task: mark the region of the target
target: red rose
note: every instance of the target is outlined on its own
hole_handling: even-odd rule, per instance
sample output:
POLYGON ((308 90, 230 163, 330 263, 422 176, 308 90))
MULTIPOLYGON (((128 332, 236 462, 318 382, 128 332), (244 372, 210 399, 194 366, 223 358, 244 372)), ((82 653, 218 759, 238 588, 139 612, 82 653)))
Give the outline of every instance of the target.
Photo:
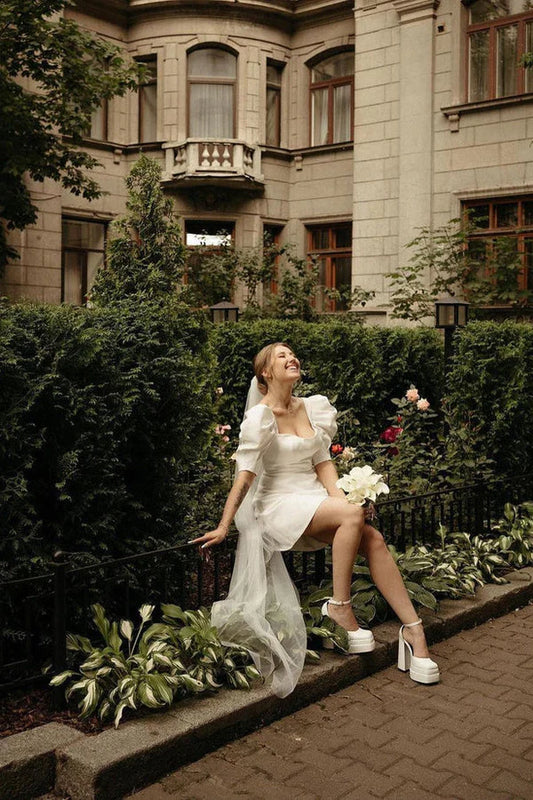
POLYGON ((387 443, 391 443, 395 442, 398 436, 402 433, 403 429, 398 426, 389 426, 380 434, 380 438, 383 442, 387 443))
POLYGON ((333 455, 338 455, 342 453, 344 449, 343 445, 338 444, 334 444, 330 447, 333 455))

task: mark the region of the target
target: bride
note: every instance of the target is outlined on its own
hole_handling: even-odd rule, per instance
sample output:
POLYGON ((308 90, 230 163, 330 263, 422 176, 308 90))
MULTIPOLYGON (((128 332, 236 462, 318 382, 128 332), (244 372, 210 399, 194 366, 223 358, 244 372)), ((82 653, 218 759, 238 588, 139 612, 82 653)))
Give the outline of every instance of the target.
POLYGON ((336 429, 336 412, 325 396, 295 397, 291 391, 301 376, 299 361, 287 343, 274 343, 263 348, 254 358, 254 373, 235 457, 237 464, 236 479, 227 498, 218 527, 194 540, 204 549, 223 542, 234 518, 239 534, 236 558, 228 597, 213 604, 212 619, 224 643, 246 646, 263 678, 272 678, 272 691, 282 698, 293 690, 303 669, 307 640, 298 597, 280 553, 286 550, 312 550, 332 545, 333 597, 324 603, 321 611, 348 632, 350 654, 372 652, 376 644, 371 631, 360 628, 351 608, 350 595, 353 564, 358 552, 366 558, 374 582, 402 623, 399 635, 398 667, 419 683, 436 683, 440 678, 437 664, 430 659, 422 626, 398 570, 381 534, 365 521, 363 508, 349 503, 336 484, 338 476, 328 451, 336 429))

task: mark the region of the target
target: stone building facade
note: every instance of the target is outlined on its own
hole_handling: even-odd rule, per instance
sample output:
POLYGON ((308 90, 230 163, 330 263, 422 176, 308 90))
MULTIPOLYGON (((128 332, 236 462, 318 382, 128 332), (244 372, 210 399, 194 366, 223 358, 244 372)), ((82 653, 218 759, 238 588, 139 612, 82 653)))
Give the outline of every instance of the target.
POLYGON ((85 147, 102 162, 95 175, 106 195, 90 203, 63 191, 50 181, 30 187, 40 210, 38 223, 13 238, 21 253, 21 262, 8 266, 2 288, 11 298, 27 297, 50 302, 82 302, 97 269, 102 265, 107 224, 124 210, 124 178, 141 150, 162 162, 165 190, 172 195, 189 246, 201 236, 230 235, 238 247, 256 246, 267 232, 281 242, 292 242, 300 255, 318 254, 324 283, 335 287, 351 282, 377 294, 366 310, 372 322, 387 321, 388 282, 385 275, 410 258, 405 246, 421 227, 439 227, 473 205, 486 220, 478 236, 486 244, 504 232, 518 238, 525 263, 521 280, 527 285, 530 242, 533 250, 533 74, 518 64, 521 53, 533 50, 533 11, 528 0, 354 0, 324 0, 80 0, 70 13, 82 26, 120 45, 134 58, 145 61, 149 78, 139 93, 112 100, 96 113, 85 147))

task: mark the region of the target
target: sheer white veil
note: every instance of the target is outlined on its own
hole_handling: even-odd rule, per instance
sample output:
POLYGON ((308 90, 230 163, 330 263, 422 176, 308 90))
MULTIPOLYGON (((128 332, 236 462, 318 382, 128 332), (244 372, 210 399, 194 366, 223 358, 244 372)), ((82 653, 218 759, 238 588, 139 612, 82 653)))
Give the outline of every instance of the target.
MULTIPOLYGON (((307 643, 305 624, 302 616, 298 594, 289 576, 280 551, 270 549, 266 543, 270 538, 263 535, 262 527, 254 511, 254 500, 260 481, 262 466, 260 460, 256 477, 235 517, 235 522, 239 535, 235 562, 228 595, 225 600, 214 603, 212 609, 212 624, 216 626, 224 643, 245 646, 250 652, 255 664, 265 679, 272 678, 272 692, 281 697, 287 696, 294 688, 303 668, 307 643)), ((248 391, 245 413, 263 399, 255 376, 248 391)))

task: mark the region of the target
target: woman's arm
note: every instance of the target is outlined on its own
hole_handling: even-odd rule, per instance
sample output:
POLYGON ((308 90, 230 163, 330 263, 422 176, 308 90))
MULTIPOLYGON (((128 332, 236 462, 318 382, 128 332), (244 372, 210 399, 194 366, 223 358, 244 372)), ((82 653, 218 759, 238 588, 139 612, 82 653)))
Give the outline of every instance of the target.
POLYGON ((320 481, 326 489, 329 496, 345 499, 346 496, 342 489, 339 488, 335 485, 338 478, 337 470, 331 460, 326 460, 315 465, 315 470, 320 481))
POLYGON ((236 479, 228 495, 219 524, 216 529, 205 534, 191 541, 191 543, 201 544, 202 548, 208 548, 213 545, 221 543, 226 536, 237 511, 245 497, 256 476, 255 473, 245 470, 240 470, 236 479))

